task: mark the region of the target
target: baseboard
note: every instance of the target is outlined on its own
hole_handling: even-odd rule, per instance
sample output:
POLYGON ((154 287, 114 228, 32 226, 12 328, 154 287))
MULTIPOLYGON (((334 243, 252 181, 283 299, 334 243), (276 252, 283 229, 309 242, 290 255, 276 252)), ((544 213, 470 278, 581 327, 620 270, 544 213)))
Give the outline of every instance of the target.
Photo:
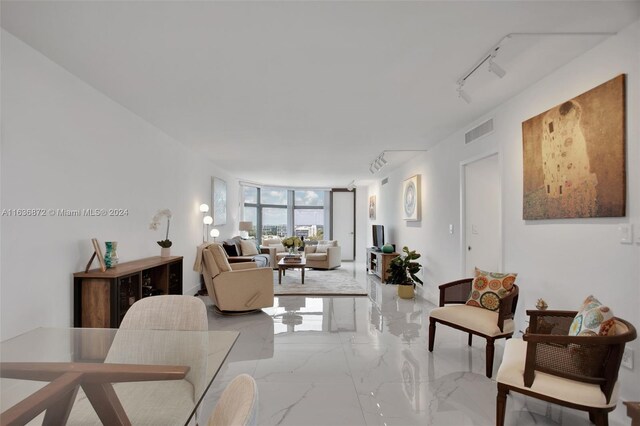
POLYGON ((187 290, 183 290, 183 294, 186 295, 191 295, 195 296, 196 294, 200 289, 200 285, 199 284, 187 290))

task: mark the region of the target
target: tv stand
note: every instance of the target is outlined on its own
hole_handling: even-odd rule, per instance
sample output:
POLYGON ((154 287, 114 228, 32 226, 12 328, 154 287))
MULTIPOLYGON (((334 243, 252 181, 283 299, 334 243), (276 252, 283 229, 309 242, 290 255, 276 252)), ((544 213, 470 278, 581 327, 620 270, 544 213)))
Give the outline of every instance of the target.
POLYGON ((388 273, 386 272, 389 267, 391 260, 400 255, 398 252, 390 253, 384 253, 374 248, 367 248, 366 268, 368 273, 372 273, 380 278, 381 282, 386 283, 388 278, 388 273))

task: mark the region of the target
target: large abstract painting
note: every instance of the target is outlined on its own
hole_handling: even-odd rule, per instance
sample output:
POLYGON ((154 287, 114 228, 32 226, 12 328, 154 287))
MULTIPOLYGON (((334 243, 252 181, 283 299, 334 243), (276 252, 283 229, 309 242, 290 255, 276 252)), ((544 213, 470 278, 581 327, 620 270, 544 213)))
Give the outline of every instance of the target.
POLYGON ((227 189, 226 182, 220 178, 212 177, 212 200, 213 226, 223 225, 226 224, 227 214, 227 189))
POLYGON ((524 220, 543 219, 603 217, 616 217, 625 216, 626 208, 625 135, 625 75, 621 75, 522 123, 523 141, 524 179, 523 216, 524 220))

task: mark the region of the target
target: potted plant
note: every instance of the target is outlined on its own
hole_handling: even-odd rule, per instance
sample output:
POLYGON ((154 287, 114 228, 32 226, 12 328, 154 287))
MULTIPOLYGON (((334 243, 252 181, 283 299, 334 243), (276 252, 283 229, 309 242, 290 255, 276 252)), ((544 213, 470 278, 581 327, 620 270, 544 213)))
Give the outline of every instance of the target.
POLYGON ((172 212, 168 209, 161 209, 153 216, 152 221, 149 228, 153 230, 157 230, 160 225, 162 216, 167 218, 167 226, 166 230, 165 239, 157 242, 161 249, 161 257, 166 257, 170 256, 170 248, 172 245, 172 241, 168 237, 169 233, 170 221, 172 217, 172 212))
POLYGON ((422 256, 414 250, 409 250, 407 246, 403 246, 403 250, 404 254, 397 257, 392 260, 387 271, 388 275, 387 282, 398 285, 398 297, 405 299, 410 299, 414 297, 415 282, 422 284, 422 282, 416 275, 422 267, 416 260, 422 256))

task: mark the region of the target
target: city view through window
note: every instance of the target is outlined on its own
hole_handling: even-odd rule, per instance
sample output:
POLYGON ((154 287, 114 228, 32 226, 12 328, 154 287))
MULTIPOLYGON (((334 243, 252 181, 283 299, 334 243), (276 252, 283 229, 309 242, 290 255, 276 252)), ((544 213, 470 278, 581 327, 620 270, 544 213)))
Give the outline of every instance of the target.
POLYGON ((327 198, 327 191, 315 190, 290 190, 278 188, 259 188, 245 186, 243 190, 243 221, 250 221, 253 226, 248 236, 261 240, 276 237, 283 237, 295 235, 305 239, 313 239, 318 240, 323 239, 325 228, 325 198, 327 198))

